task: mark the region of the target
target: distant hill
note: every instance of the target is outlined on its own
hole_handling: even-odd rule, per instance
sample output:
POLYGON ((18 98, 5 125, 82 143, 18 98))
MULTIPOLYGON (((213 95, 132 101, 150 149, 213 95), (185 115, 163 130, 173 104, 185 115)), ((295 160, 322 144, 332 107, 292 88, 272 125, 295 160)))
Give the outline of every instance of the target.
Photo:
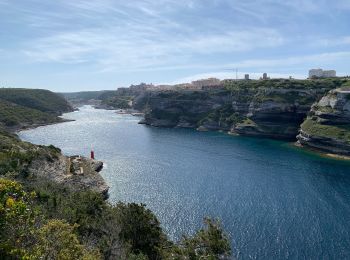
POLYGON ((25 107, 35 109, 43 112, 55 114, 57 115, 66 112, 71 111, 71 107, 64 98, 57 94, 47 90, 37 89, 4 88, 0 88, 0 99, 25 107))
POLYGON ((63 114, 61 113, 72 111, 72 108, 66 100, 61 96, 47 90, 31 89, 0 88, 0 127, 4 127, 10 129, 20 129, 28 126, 52 123, 62 121, 62 119, 56 116, 63 114))
POLYGON ((92 100, 101 100, 105 99, 106 96, 113 95, 117 91, 109 90, 103 90, 99 91, 85 91, 81 92, 63 93, 58 93, 64 96, 68 101, 78 101, 82 102, 92 100))

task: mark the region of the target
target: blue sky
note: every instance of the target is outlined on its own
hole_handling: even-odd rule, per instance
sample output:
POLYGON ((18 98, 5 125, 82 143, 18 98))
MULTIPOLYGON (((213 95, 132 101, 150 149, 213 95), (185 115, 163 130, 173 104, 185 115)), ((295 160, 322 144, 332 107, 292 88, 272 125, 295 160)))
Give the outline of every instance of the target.
POLYGON ((221 78, 233 78, 236 74, 228 70, 238 68, 239 76, 249 72, 254 78, 266 71, 274 77, 286 77, 290 75, 299 78, 306 77, 309 68, 318 67, 329 69, 336 69, 339 75, 350 75, 350 0, 241 0, 129 0, 57 0, 53 1, 33 0, 0 0, 0 86, 39 88, 44 88, 56 91, 69 91, 111 89, 141 82, 154 83, 176 83, 214 76, 221 78))

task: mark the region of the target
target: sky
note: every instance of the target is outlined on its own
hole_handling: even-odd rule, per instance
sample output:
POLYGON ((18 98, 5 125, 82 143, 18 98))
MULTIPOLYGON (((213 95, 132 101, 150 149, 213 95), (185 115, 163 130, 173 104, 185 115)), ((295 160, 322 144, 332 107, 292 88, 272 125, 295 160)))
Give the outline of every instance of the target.
POLYGON ((240 79, 247 72, 255 79, 265 71, 272 77, 286 77, 305 78, 310 68, 336 69, 338 75, 350 75, 350 0, 172 0, 57 0, 53 1, 33 0, 0 0, 0 87, 12 87, 43 88, 61 92, 112 89, 142 82, 157 84, 175 84, 208 77, 235 78, 237 68, 240 79))

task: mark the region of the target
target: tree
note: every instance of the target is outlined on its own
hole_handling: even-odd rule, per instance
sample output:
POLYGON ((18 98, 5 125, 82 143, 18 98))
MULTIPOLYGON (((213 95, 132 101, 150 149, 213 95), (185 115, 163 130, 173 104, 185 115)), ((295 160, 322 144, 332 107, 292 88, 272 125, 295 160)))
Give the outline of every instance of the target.
POLYGON ((32 197, 35 196, 35 193, 29 194, 24 191, 21 185, 13 181, 5 179, 0 179, 0 259, 25 255, 28 250, 35 242, 33 238, 35 218, 35 213, 31 206, 32 197))
POLYGON ((159 259, 161 252, 161 248, 165 242, 166 238, 163 232, 159 222, 155 215, 151 211, 146 209, 144 204, 139 205, 135 203, 126 204, 122 203, 118 203, 116 206, 119 212, 119 219, 121 228, 120 233, 120 238, 131 246, 131 251, 136 255, 140 253, 147 255, 149 259, 159 259))
POLYGON ((74 260, 76 259, 95 260, 102 259, 102 257, 97 250, 89 250, 82 245, 79 241, 74 231, 77 225, 71 225, 64 221, 58 220, 51 220, 40 229, 37 235, 38 243, 34 250, 34 255, 39 257, 42 259, 74 260))
POLYGON ((229 259, 231 252, 231 248, 229 240, 227 236, 224 232, 219 221, 206 218, 204 221, 205 227, 197 232, 193 237, 183 237, 179 244, 169 248, 168 250, 165 250, 165 259, 188 259, 192 260, 203 259, 229 259))
POLYGON ((49 220, 45 225, 41 227, 43 220, 35 210, 33 201, 36 196, 35 192, 29 193, 25 192, 20 184, 14 181, 4 179, 0 179, 0 259, 56 259, 67 260, 84 259, 89 260, 102 259, 100 253, 94 249, 88 249, 80 243, 75 232, 77 225, 71 225, 64 221, 58 220, 49 220))

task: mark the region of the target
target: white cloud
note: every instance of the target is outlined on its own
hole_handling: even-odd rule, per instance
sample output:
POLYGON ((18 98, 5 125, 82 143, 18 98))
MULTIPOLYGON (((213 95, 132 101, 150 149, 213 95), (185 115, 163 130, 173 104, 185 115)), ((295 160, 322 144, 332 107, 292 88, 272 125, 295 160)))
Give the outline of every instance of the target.
POLYGON ((98 72, 112 80, 124 77, 125 72, 135 72, 132 77, 138 77, 137 72, 166 72, 168 78, 175 78, 170 74, 183 75, 187 70, 189 75, 208 70, 210 75, 228 75, 223 69, 238 67, 240 71, 274 71, 284 75, 284 71, 298 71, 310 67, 328 67, 333 68, 335 64, 344 67, 349 59, 348 47, 350 43, 350 37, 347 33, 341 37, 344 32, 343 27, 334 27, 334 31, 327 31, 326 21, 336 22, 337 16, 350 8, 348 0, 297 0, 293 1, 267 0, 249 0, 243 1, 221 0, 135 0, 131 1, 113 0, 63 0, 51 1, 33 0, 21 1, 0 0, 0 14, 1 28, 12 30, 14 34, 1 46, 12 59, 13 63, 30 64, 40 72, 44 62, 49 70, 62 72, 72 68, 82 75, 98 72), (73 66, 55 66, 58 64, 69 64, 73 66), (317 54, 302 55, 309 52, 317 54))
POLYGON ((350 36, 344 36, 342 37, 338 37, 326 38, 316 39, 310 42, 310 45, 313 46, 330 47, 339 46, 350 45, 350 36))
POLYGON ((23 51, 34 61, 45 62, 80 63, 85 61, 99 64, 103 70, 128 68, 143 68, 151 66, 171 65, 180 65, 188 62, 188 57, 198 55, 206 55, 230 52, 238 52, 251 50, 259 48, 266 48, 278 46, 283 43, 283 38, 275 31, 268 29, 256 29, 248 31, 230 31, 225 33, 196 35, 191 36, 181 35, 168 36, 162 39, 160 33, 159 28, 151 28, 132 24, 131 28, 107 28, 95 30, 87 30, 75 32, 67 32, 39 39, 31 43, 30 47, 23 51))
POLYGON ((350 52, 344 51, 346 52, 329 52, 310 55, 299 56, 287 57, 276 59, 259 59, 245 60, 237 63, 229 64, 227 65, 231 67, 248 68, 282 68, 280 67, 287 68, 294 67, 298 65, 321 66, 324 64, 328 64, 333 63, 339 61, 347 61, 350 57, 350 52))

